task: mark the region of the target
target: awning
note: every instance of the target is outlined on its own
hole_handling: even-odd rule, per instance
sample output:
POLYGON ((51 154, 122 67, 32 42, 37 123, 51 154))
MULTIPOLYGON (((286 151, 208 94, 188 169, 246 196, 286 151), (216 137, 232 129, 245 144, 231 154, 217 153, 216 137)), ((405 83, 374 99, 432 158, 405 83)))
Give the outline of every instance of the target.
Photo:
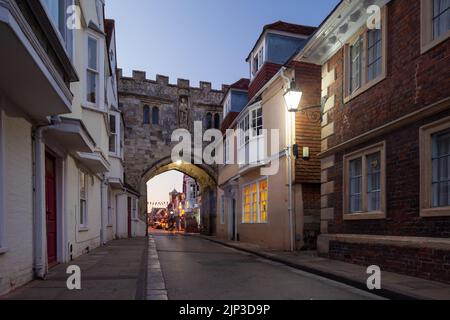
POLYGON ((106 159, 99 153, 98 152, 88 153, 78 152, 77 157, 78 160, 90 170, 95 173, 104 173, 109 171, 110 165, 106 159))
POLYGON ((95 147, 95 143, 94 141, 83 124, 82 121, 77 119, 61 118, 61 123, 52 127, 45 132, 45 140, 54 143, 56 143, 62 148, 75 157, 76 157, 78 152, 90 153, 94 152, 95 147))

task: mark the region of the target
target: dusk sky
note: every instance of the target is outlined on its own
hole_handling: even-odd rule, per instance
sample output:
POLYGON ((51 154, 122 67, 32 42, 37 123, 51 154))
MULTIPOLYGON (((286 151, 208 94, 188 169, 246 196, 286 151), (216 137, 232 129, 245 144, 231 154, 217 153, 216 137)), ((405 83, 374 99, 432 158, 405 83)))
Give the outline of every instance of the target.
MULTIPOLYGON (((189 79, 192 86, 198 86, 199 81, 211 81, 214 88, 220 88, 222 84, 230 84, 249 75, 249 68, 245 60, 261 33, 263 26, 281 20, 288 22, 313 26, 318 26, 337 4, 338 0, 181 0, 107 0, 106 10, 107 17, 116 20, 116 25, 119 67, 123 69, 124 75, 131 75, 132 70, 142 70, 147 72, 147 78, 154 79, 156 74, 166 75, 170 77, 170 83, 176 83, 177 78, 189 79)), ((153 180, 149 185, 149 202, 167 201, 169 192, 175 187, 180 190, 183 175, 177 172, 170 172, 153 180)))

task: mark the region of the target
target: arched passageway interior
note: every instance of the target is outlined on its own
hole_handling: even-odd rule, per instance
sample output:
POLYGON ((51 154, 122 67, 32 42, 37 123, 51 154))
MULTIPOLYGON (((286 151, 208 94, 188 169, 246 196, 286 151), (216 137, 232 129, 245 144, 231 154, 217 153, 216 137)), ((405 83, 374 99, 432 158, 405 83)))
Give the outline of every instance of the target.
MULTIPOLYGON (((210 168, 189 163, 177 162, 170 162, 168 159, 166 163, 162 162, 154 165, 142 176, 141 191, 141 203, 142 207, 149 208, 148 197, 148 192, 152 193, 152 189, 147 189, 147 183, 157 177, 168 172, 176 171, 186 175, 186 179, 185 184, 189 184, 190 181, 194 181, 198 188, 194 199, 183 199, 183 208, 173 208, 175 213, 179 214, 178 209, 183 211, 183 215, 186 214, 195 218, 198 222, 198 231, 208 235, 215 231, 216 213, 216 192, 217 188, 216 179, 212 174, 214 170, 210 168), (192 210, 192 201, 195 201, 195 210, 192 210)), ((188 187, 182 188, 176 192, 183 193, 183 197, 190 196, 188 187)), ((187 228, 186 232, 197 230, 196 228, 187 228)), ((167 192, 167 203, 172 198, 167 192)), ((173 187, 175 184, 168 181, 168 185, 173 187)), ((149 217, 154 213, 148 211, 149 217)), ((153 188, 157 188, 158 186, 153 185, 153 188)), ((166 201, 163 200, 163 207, 166 201)), ((164 187, 167 189, 167 183, 164 187)))

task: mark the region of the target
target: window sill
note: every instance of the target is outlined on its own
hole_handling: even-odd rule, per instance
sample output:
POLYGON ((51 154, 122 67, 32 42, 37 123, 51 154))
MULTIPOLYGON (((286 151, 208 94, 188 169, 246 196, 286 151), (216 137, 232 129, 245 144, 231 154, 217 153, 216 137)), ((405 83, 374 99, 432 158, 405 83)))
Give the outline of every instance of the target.
POLYGON ((346 96, 344 99, 344 104, 348 103, 349 102, 355 98, 359 96, 370 89, 375 86, 381 82, 386 79, 386 73, 382 73, 381 75, 376 78, 365 84, 360 88, 351 94, 346 96))
POLYGON ((365 212, 361 213, 347 214, 344 214, 343 220, 344 218, 344 221, 348 221, 367 220, 382 220, 386 219, 386 214, 382 212, 373 212, 371 213, 365 212))
POLYGON ((81 105, 82 109, 87 110, 98 113, 105 114, 107 113, 107 111, 103 109, 101 109, 94 105, 81 105))
POLYGON ((6 248, 0 248, 0 256, 5 254, 10 251, 9 250, 9 249, 5 247, 6 248))
POLYGON ((426 43, 422 43, 421 48, 421 53, 422 55, 426 53, 435 47, 442 43, 449 38, 450 38, 450 30, 449 30, 438 38, 426 43))
POLYGON ((441 217, 449 217, 450 215, 450 207, 440 207, 442 208, 438 208, 422 209, 420 215, 420 216, 424 218, 441 217))
POLYGON ((85 227, 87 228, 81 228, 77 231, 80 233, 84 233, 89 231, 89 228, 85 227))

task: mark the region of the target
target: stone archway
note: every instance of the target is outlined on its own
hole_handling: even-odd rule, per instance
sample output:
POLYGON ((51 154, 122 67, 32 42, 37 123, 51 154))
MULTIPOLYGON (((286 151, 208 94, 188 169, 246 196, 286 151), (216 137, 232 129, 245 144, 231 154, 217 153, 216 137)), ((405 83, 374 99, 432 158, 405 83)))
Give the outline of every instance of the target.
POLYGON ((222 119, 223 108, 221 104, 228 87, 223 86, 221 90, 213 90, 210 82, 200 82, 199 87, 191 87, 188 80, 178 79, 176 84, 169 84, 169 77, 157 76, 155 81, 146 79, 145 72, 133 71, 133 77, 122 77, 119 71, 119 100, 124 122, 124 169, 125 181, 128 185, 141 193, 140 208, 141 216, 145 216, 147 209, 147 194, 146 183, 152 177, 170 170, 178 170, 198 180, 202 190, 202 196, 201 214, 205 233, 214 233, 215 229, 216 207, 216 194, 217 168, 204 165, 176 164, 171 159, 171 155, 174 144, 171 140, 172 134, 176 129, 186 129, 193 134, 194 122, 203 122, 203 131, 208 130, 206 120, 208 114, 217 115, 222 119), (157 121, 144 116, 144 110, 157 107, 160 112, 157 121))
POLYGON ((171 157, 166 157, 156 162, 149 164, 148 168, 142 176, 140 183, 140 208, 147 208, 147 182, 153 178, 168 171, 177 171, 185 174, 195 179, 200 186, 201 204, 201 232, 207 234, 212 234, 215 232, 216 210, 217 177, 215 168, 205 165, 198 165, 190 163, 186 163, 182 162, 178 163, 172 161, 171 157))

